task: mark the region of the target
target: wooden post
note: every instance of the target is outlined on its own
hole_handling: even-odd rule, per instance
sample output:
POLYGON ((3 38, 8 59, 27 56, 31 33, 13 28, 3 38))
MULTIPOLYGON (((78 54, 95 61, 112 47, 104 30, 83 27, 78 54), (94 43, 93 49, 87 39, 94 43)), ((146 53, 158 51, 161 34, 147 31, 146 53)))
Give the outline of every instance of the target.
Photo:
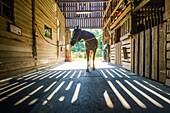
POLYGON ((159 79, 158 77, 159 81, 160 82, 165 83, 166 75, 166 24, 164 23, 162 24, 160 24, 159 27, 159 41, 158 39, 159 45, 159 55, 158 53, 159 57, 159 65, 158 63, 159 67, 159 79))
POLYGON ((33 40, 32 53, 34 58, 37 59, 37 53, 36 40, 36 30, 35 23, 36 25, 35 18, 35 10, 36 0, 32 0, 32 30, 33 40))

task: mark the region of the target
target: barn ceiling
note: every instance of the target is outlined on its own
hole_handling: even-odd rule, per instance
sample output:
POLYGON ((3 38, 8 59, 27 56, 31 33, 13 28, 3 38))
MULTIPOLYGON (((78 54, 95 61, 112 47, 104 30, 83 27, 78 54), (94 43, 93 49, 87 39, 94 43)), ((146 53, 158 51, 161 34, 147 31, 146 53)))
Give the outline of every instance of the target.
POLYGON ((102 28, 103 26, 103 22, 102 18, 105 10, 107 6, 109 0, 56 0, 57 3, 66 19, 66 27, 69 28, 73 28, 78 25, 82 28, 102 28))

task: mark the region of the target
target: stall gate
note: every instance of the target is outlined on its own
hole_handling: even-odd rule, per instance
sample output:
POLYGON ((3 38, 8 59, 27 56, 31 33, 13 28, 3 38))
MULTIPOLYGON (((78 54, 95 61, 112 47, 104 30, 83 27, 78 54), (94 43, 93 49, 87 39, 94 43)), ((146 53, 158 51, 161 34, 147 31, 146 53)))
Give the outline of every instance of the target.
POLYGON ((133 55, 132 58, 132 64, 131 71, 142 76, 164 83, 166 78, 166 24, 164 23, 146 30, 134 35, 133 34, 132 45, 132 50, 133 50, 131 55, 133 55))

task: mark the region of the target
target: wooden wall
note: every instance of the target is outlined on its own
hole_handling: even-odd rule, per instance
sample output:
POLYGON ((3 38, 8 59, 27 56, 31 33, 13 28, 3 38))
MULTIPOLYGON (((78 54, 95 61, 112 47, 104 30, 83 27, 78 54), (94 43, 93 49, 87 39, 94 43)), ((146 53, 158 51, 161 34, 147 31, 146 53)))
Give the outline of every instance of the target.
POLYGON ((53 5, 55 1, 51 0, 46 1, 40 0, 38 0, 36 4, 35 15, 37 27, 36 25, 36 32, 37 38, 36 36, 37 42, 37 65, 42 66, 49 63, 57 62, 57 49, 56 51, 57 46, 55 46, 57 43, 57 38, 56 40, 57 33, 56 28, 57 22, 55 18, 56 16, 55 6, 53 5), (50 39, 44 36, 44 27, 45 25, 52 29, 52 39, 50 39), (52 45, 53 44, 55 45, 52 45))
POLYGON ((135 49, 134 53, 131 54, 135 54, 134 57, 135 57, 133 62, 135 62, 132 67, 133 68, 135 69, 135 73, 146 77, 160 82, 165 83, 166 75, 166 57, 165 59, 166 54, 166 50, 165 46, 166 40, 166 23, 163 23, 150 29, 143 31, 137 34, 133 35, 133 37, 135 41, 134 45, 132 45, 132 48, 135 49))
POLYGON ((20 72, 28 70, 34 68, 36 64, 33 57, 32 52, 32 10, 31 3, 32 4, 30 0, 15 0, 14 5, 14 21, 11 20, 0 16, 0 78, 5 78, 11 75, 12 74, 17 74, 20 72), (7 23, 10 23, 15 25, 22 29, 22 31, 21 35, 14 34, 8 31, 8 27, 9 27, 7 23))
POLYGON ((121 37, 121 44, 122 42, 121 49, 121 58, 122 66, 127 69, 130 70, 131 68, 131 36, 127 35, 126 34, 126 39, 124 35, 122 39, 121 37))
MULTIPOLYGON (((33 23, 32 14, 33 14, 32 9, 32 5, 33 5, 31 0, 14 0, 14 18, 10 20, 1 16, 0 17, 0 71, 0 79, 19 74, 20 73, 25 72, 29 70, 33 70, 37 68, 38 67, 45 66, 49 66, 58 62, 57 60, 59 60, 57 54, 57 46, 54 46, 48 43, 48 42, 52 43, 56 45, 57 43, 57 39, 56 37, 58 33, 56 29, 57 29, 56 18, 60 18, 61 26, 61 32, 65 33, 65 27, 64 18, 60 11, 61 10, 57 10, 58 6, 54 5, 55 4, 55 0, 50 0, 46 1, 42 0, 35 0, 35 25, 31 24, 33 23), (43 38, 44 34, 44 25, 46 25, 52 28, 52 41, 51 39, 43 38), (22 32, 21 35, 19 35, 12 33, 8 30, 9 24, 9 23, 20 28, 21 28, 22 32), (35 26, 36 31, 36 46, 35 44, 37 55, 35 53, 33 56, 33 26, 35 26), (58 14, 55 12, 60 12, 60 14, 56 15, 58 14)), ((60 38, 63 38, 61 34, 60 38)))
POLYGON ((121 55, 122 57, 121 52, 121 42, 117 43, 115 45, 115 64, 122 65, 121 62, 121 55))
POLYGON ((66 31, 66 37, 65 41, 66 45, 65 52, 66 50, 65 54, 65 58, 67 61, 70 56, 71 58, 71 45, 69 44, 71 40, 71 32, 68 28, 66 31))
POLYGON ((167 64, 166 63, 167 71, 167 77, 170 78, 170 22, 167 22, 167 36, 166 49, 166 62, 167 64))
POLYGON ((165 20, 167 20, 166 30, 166 34, 167 38, 165 46, 166 46, 166 66, 167 70, 166 75, 166 83, 165 84, 169 86, 170 86, 170 12, 169 14, 170 10, 170 6, 169 8, 170 2, 169 0, 165 0, 165 15, 164 13, 165 20))
POLYGON ((64 60, 65 56, 65 45, 66 33, 65 35, 66 29, 66 22, 65 18, 60 10, 60 9, 57 5, 57 18, 59 21, 59 35, 58 39, 59 43, 59 55, 58 56, 59 60, 64 60))

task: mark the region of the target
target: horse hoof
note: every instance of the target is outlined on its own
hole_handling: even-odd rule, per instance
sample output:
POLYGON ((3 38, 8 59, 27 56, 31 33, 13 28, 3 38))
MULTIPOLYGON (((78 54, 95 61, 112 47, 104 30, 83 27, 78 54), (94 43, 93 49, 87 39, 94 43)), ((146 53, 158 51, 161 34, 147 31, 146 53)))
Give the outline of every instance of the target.
POLYGON ((95 70, 95 68, 92 69, 95 70))
POLYGON ((89 69, 86 69, 86 72, 89 72, 89 69))

